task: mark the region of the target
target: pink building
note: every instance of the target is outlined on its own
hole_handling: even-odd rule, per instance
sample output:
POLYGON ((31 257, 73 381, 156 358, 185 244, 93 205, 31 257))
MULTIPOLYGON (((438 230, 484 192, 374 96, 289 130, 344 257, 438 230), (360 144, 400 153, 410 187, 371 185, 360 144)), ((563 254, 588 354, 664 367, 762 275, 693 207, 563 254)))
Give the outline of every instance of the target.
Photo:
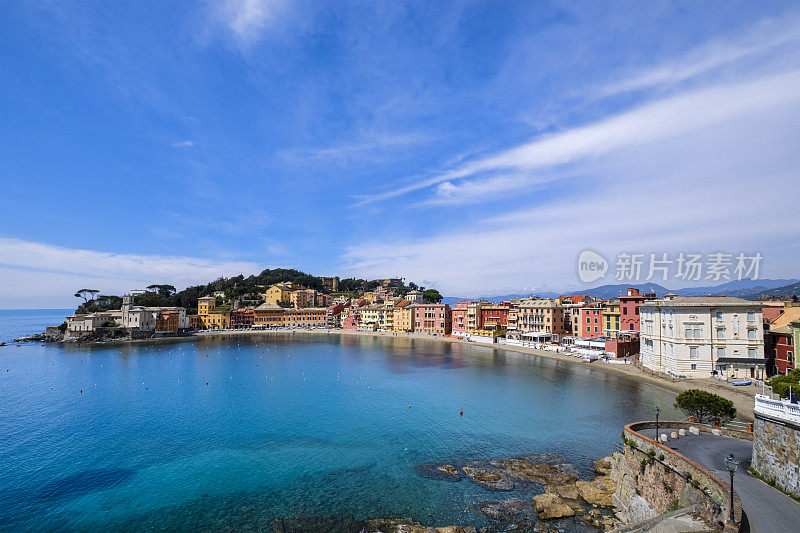
POLYGON ((451 329, 451 335, 462 337, 468 333, 466 314, 467 316, 468 301, 459 301, 454 308, 451 309, 452 324, 451 329))
POLYGON ((639 308, 641 304, 648 300, 656 300, 656 293, 640 294, 639 289, 631 288, 627 288, 627 294, 619 297, 620 303, 620 332, 637 333, 640 331, 640 313, 639 308))
POLYGON ((423 333, 444 335, 450 333, 452 324, 451 310, 448 304, 415 304, 413 309, 414 315, 414 331, 423 333))
POLYGON ((603 309, 602 304, 591 304, 580 308, 578 323, 579 330, 577 335, 583 338, 595 338, 603 336, 603 309))

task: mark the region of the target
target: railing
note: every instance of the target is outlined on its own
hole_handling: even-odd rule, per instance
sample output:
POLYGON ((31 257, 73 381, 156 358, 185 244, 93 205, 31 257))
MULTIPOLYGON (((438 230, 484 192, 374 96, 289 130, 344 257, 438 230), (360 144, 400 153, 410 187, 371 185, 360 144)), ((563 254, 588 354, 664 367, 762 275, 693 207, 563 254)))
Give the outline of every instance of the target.
POLYGON ((754 412, 773 418, 784 421, 796 424, 800 424, 800 405, 791 403, 785 400, 774 400, 767 396, 756 394, 755 401, 754 412))

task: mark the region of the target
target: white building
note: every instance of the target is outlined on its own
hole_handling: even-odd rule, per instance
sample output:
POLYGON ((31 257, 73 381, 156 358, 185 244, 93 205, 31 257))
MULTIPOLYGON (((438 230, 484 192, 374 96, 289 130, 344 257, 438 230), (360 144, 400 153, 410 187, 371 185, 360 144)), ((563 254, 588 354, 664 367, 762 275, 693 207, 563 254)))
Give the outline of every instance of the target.
POLYGON ((412 290, 407 293, 403 298, 413 303, 423 303, 423 292, 418 290, 412 290))
POLYGON ((729 297, 680 297, 670 294, 663 299, 645 302, 640 305, 641 330, 640 361, 646 368, 680 377, 699 378, 711 377, 714 372, 730 378, 764 378, 765 372, 762 308, 760 303, 729 297))

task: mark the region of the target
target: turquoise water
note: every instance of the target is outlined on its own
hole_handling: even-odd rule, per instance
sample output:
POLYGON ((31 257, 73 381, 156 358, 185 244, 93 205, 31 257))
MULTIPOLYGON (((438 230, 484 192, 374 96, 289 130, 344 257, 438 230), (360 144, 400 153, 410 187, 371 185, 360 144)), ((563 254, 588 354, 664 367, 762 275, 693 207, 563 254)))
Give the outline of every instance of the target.
POLYGON ((175 344, 96 348, 31 344, 0 349, 0 529, 64 531, 267 527, 275 516, 351 515, 357 518, 406 516, 427 524, 487 524, 475 504, 526 494, 490 492, 467 480, 452 482, 420 477, 414 467, 422 463, 447 462, 548 452, 563 455, 589 478, 592 460, 611 452, 625 422, 649 417, 655 404, 671 415, 671 393, 592 368, 477 346, 449 345, 433 341, 341 335, 307 336, 285 334, 220 340, 208 338, 175 344))

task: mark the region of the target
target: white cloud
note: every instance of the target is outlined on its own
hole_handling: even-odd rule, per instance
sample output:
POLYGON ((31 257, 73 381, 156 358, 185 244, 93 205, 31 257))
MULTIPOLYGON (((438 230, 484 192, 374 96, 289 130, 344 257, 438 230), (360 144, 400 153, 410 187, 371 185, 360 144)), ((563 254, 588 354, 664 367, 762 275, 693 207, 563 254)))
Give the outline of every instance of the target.
MULTIPOLYGON (((564 193, 544 204, 493 217, 474 218, 479 209, 462 212, 458 225, 445 223, 424 237, 414 239, 404 235, 385 235, 349 246, 344 257, 348 271, 363 277, 398 270, 410 279, 433 278, 447 294, 503 293, 543 284, 557 291, 577 283, 574 260, 583 248, 597 249, 611 259, 622 251, 662 253, 727 251, 760 252, 765 256, 763 276, 796 277, 800 256, 800 227, 785 217, 796 210, 797 170, 800 165, 796 139, 800 138, 800 71, 791 71, 754 80, 686 92, 609 118, 598 123, 557 134, 457 167, 429 181, 408 186, 411 190, 438 184, 432 203, 466 203, 501 183, 518 188, 520 175, 533 184, 552 171, 560 172, 568 164, 569 176, 580 177, 564 193)), ((393 195, 407 192, 398 188, 393 195)))
POLYGON ((262 269, 253 262, 221 261, 189 257, 127 254, 119 254, 88 250, 73 249, 41 243, 5 238, 0 238, 0 267, 5 272, 0 278, 0 307, 56 307, 73 304, 71 297, 80 286, 88 286, 117 294, 130 289, 145 286, 152 283, 168 283, 180 287, 207 282, 222 276, 247 275, 257 273, 262 269), (30 300, 35 295, 39 295, 37 300, 30 300))
POLYGON ((688 52, 682 56, 660 65, 642 70, 629 76, 601 87, 598 92, 600 96, 609 96, 627 92, 680 83, 717 70, 723 67, 747 60, 756 59, 760 62, 764 61, 765 56, 774 56, 781 47, 789 48, 790 54, 778 54, 782 56, 797 56, 797 47, 800 43, 800 16, 792 16, 784 18, 763 20, 744 34, 732 38, 728 36, 714 40, 688 52))
POLYGON ((195 145, 194 141, 190 140, 184 140, 186 141, 175 142, 170 145, 171 147, 178 148, 183 148, 194 147, 195 145))
POLYGON ((277 18, 279 10, 285 2, 281 0, 221 0, 215 4, 217 15, 234 35, 240 44, 248 44, 258 39, 266 27, 277 18))
MULTIPOLYGON (((631 150, 647 144, 687 135, 719 123, 789 104, 800 99, 800 71, 790 71, 755 80, 692 91, 651 103, 593 124, 545 136, 512 149, 467 163, 449 171, 390 190, 365 197, 363 202, 384 200, 446 182, 451 184, 449 201, 453 201, 455 191, 452 184, 457 180, 492 172, 522 171, 533 172, 605 156, 619 150, 631 150)), ((476 181, 463 190, 470 195, 479 185, 476 181)), ((540 172, 533 179, 540 180, 540 172)))

